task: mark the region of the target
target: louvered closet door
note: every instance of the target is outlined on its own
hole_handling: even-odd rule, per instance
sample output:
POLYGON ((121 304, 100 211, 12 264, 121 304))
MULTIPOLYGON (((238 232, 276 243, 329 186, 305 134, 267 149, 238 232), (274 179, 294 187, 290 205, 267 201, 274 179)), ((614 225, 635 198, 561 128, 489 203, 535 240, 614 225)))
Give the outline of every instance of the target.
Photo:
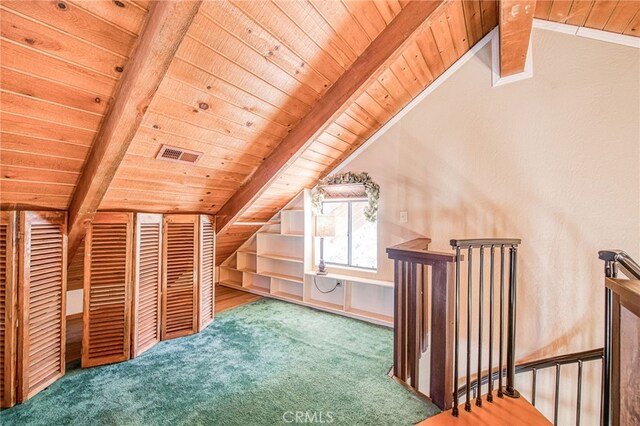
POLYGON ((15 377, 17 364, 16 351, 16 328, 15 324, 17 276, 16 259, 16 212, 2 211, 0 215, 0 407, 9 407, 15 404, 15 390, 16 386, 15 377))
POLYGON ((18 304, 20 311, 18 334, 18 401, 23 402, 52 383, 64 374, 65 362, 65 313, 67 250, 66 212, 20 212, 20 241, 19 245, 20 263, 18 294, 18 304))
POLYGON ((136 214, 136 237, 135 246, 136 250, 135 261, 136 265, 135 270, 134 289, 133 356, 137 356, 150 348, 160 341, 161 295, 161 282, 162 226, 163 218, 161 214, 136 214))
POLYGON ((198 327, 198 314, 197 305, 198 293, 197 289, 198 229, 198 215, 165 215, 164 220, 163 257, 162 324, 162 340, 183 336, 194 333, 198 327))
POLYGON ((132 213, 97 213, 88 229, 85 238, 84 308, 83 313, 83 331, 82 368, 118 362, 129 359, 130 352, 131 286, 133 219, 132 213))
POLYGON ((199 289, 200 293, 199 302, 199 331, 203 329, 213 321, 215 312, 215 223, 212 217, 205 215, 200 215, 200 238, 199 261, 199 289))

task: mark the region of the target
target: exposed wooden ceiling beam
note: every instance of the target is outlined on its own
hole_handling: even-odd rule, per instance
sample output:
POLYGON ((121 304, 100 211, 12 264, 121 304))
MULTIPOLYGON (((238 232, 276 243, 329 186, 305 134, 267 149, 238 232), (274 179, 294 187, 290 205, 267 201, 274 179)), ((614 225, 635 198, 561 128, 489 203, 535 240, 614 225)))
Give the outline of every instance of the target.
POLYGON ((505 77, 523 72, 525 68, 526 58, 531 36, 533 21, 536 5, 536 0, 501 0, 499 6, 500 11, 499 18, 500 77, 505 77))
POLYGON ((133 54, 126 66, 115 96, 114 104, 106 116, 98 134, 79 180, 69 207, 69 233, 68 240, 69 254, 68 258, 72 259, 84 236, 87 224, 91 222, 140 124, 148 106, 157 90, 180 44, 199 8, 202 0, 190 0, 186 1, 163 1, 153 2, 146 21, 145 26, 139 37, 133 54))
POLYGON ((409 2, 387 27, 371 43, 367 48, 302 119, 298 124, 282 141, 240 188, 217 213, 217 233, 223 232, 279 175, 279 173, 295 160, 324 128, 340 114, 343 106, 352 102, 363 85, 380 74, 384 64, 426 20, 443 2, 442 0, 414 0, 409 2))

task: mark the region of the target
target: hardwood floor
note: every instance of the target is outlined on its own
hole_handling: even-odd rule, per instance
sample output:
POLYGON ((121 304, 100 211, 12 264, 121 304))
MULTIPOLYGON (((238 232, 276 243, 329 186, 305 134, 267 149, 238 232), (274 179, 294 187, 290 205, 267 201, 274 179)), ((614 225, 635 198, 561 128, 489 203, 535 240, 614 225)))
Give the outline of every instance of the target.
POLYGON ((215 292, 215 312, 219 313, 226 310, 262 299, 262 296, 257 295, 219 285, 216 285, 215 292))
POLYGON ((483 407, 480 408, 473 405, 472 412, 465 412, 463 403, 459 407, 459 417, 453 417, 450 410, 429 418, 417 425, 420 426, 510 426, 514 425, 525 426, 546 426, 551 424, 540 412, 523 397, 515 399, 506 398, 498 398, 494 393, 494 403, 489 403, 483 400, 483 407))

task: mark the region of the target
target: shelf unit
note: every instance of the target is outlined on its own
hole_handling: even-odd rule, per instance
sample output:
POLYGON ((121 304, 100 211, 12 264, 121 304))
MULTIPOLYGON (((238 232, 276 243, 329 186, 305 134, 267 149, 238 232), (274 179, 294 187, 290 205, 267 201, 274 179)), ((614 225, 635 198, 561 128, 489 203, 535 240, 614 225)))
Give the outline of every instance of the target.
POLYGON ((313 255, 311 199, 309 190, 305 190, 274 217, 220 266, 220 284, 264 296, 312 307, 318 309, 386 326, 393 327, 393 282, 333 273, 321 277, 311 272, 313 255), (321 292, 335 287, 338 281, 342 284, 329 293, 321 292))

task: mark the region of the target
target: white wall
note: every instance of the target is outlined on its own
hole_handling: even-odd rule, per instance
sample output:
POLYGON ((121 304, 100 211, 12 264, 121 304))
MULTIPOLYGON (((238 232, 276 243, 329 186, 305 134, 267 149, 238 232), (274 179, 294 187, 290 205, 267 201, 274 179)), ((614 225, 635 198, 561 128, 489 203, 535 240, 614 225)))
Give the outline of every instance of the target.
POLYGON ((504 86, 491 88, 491 51, 488 45, 343 170, 367 171, 381 187, 379 222, 379 278, 392 278, 392 263, 387 260, 384 248, 422 235, 433 238, 432 249, 448 251, 450 238, 515 237, 524 240, 519 253, 519 275, 517 359, 536 358, 602 346, 603 302, 603 265, 597 258, 598 249, 621 248, 640 259, 640 50, 543 30, 534 30, 533 58, 534 78, 504 86), (399 211, 408 211, 408 223, 399 223, 399 211))

